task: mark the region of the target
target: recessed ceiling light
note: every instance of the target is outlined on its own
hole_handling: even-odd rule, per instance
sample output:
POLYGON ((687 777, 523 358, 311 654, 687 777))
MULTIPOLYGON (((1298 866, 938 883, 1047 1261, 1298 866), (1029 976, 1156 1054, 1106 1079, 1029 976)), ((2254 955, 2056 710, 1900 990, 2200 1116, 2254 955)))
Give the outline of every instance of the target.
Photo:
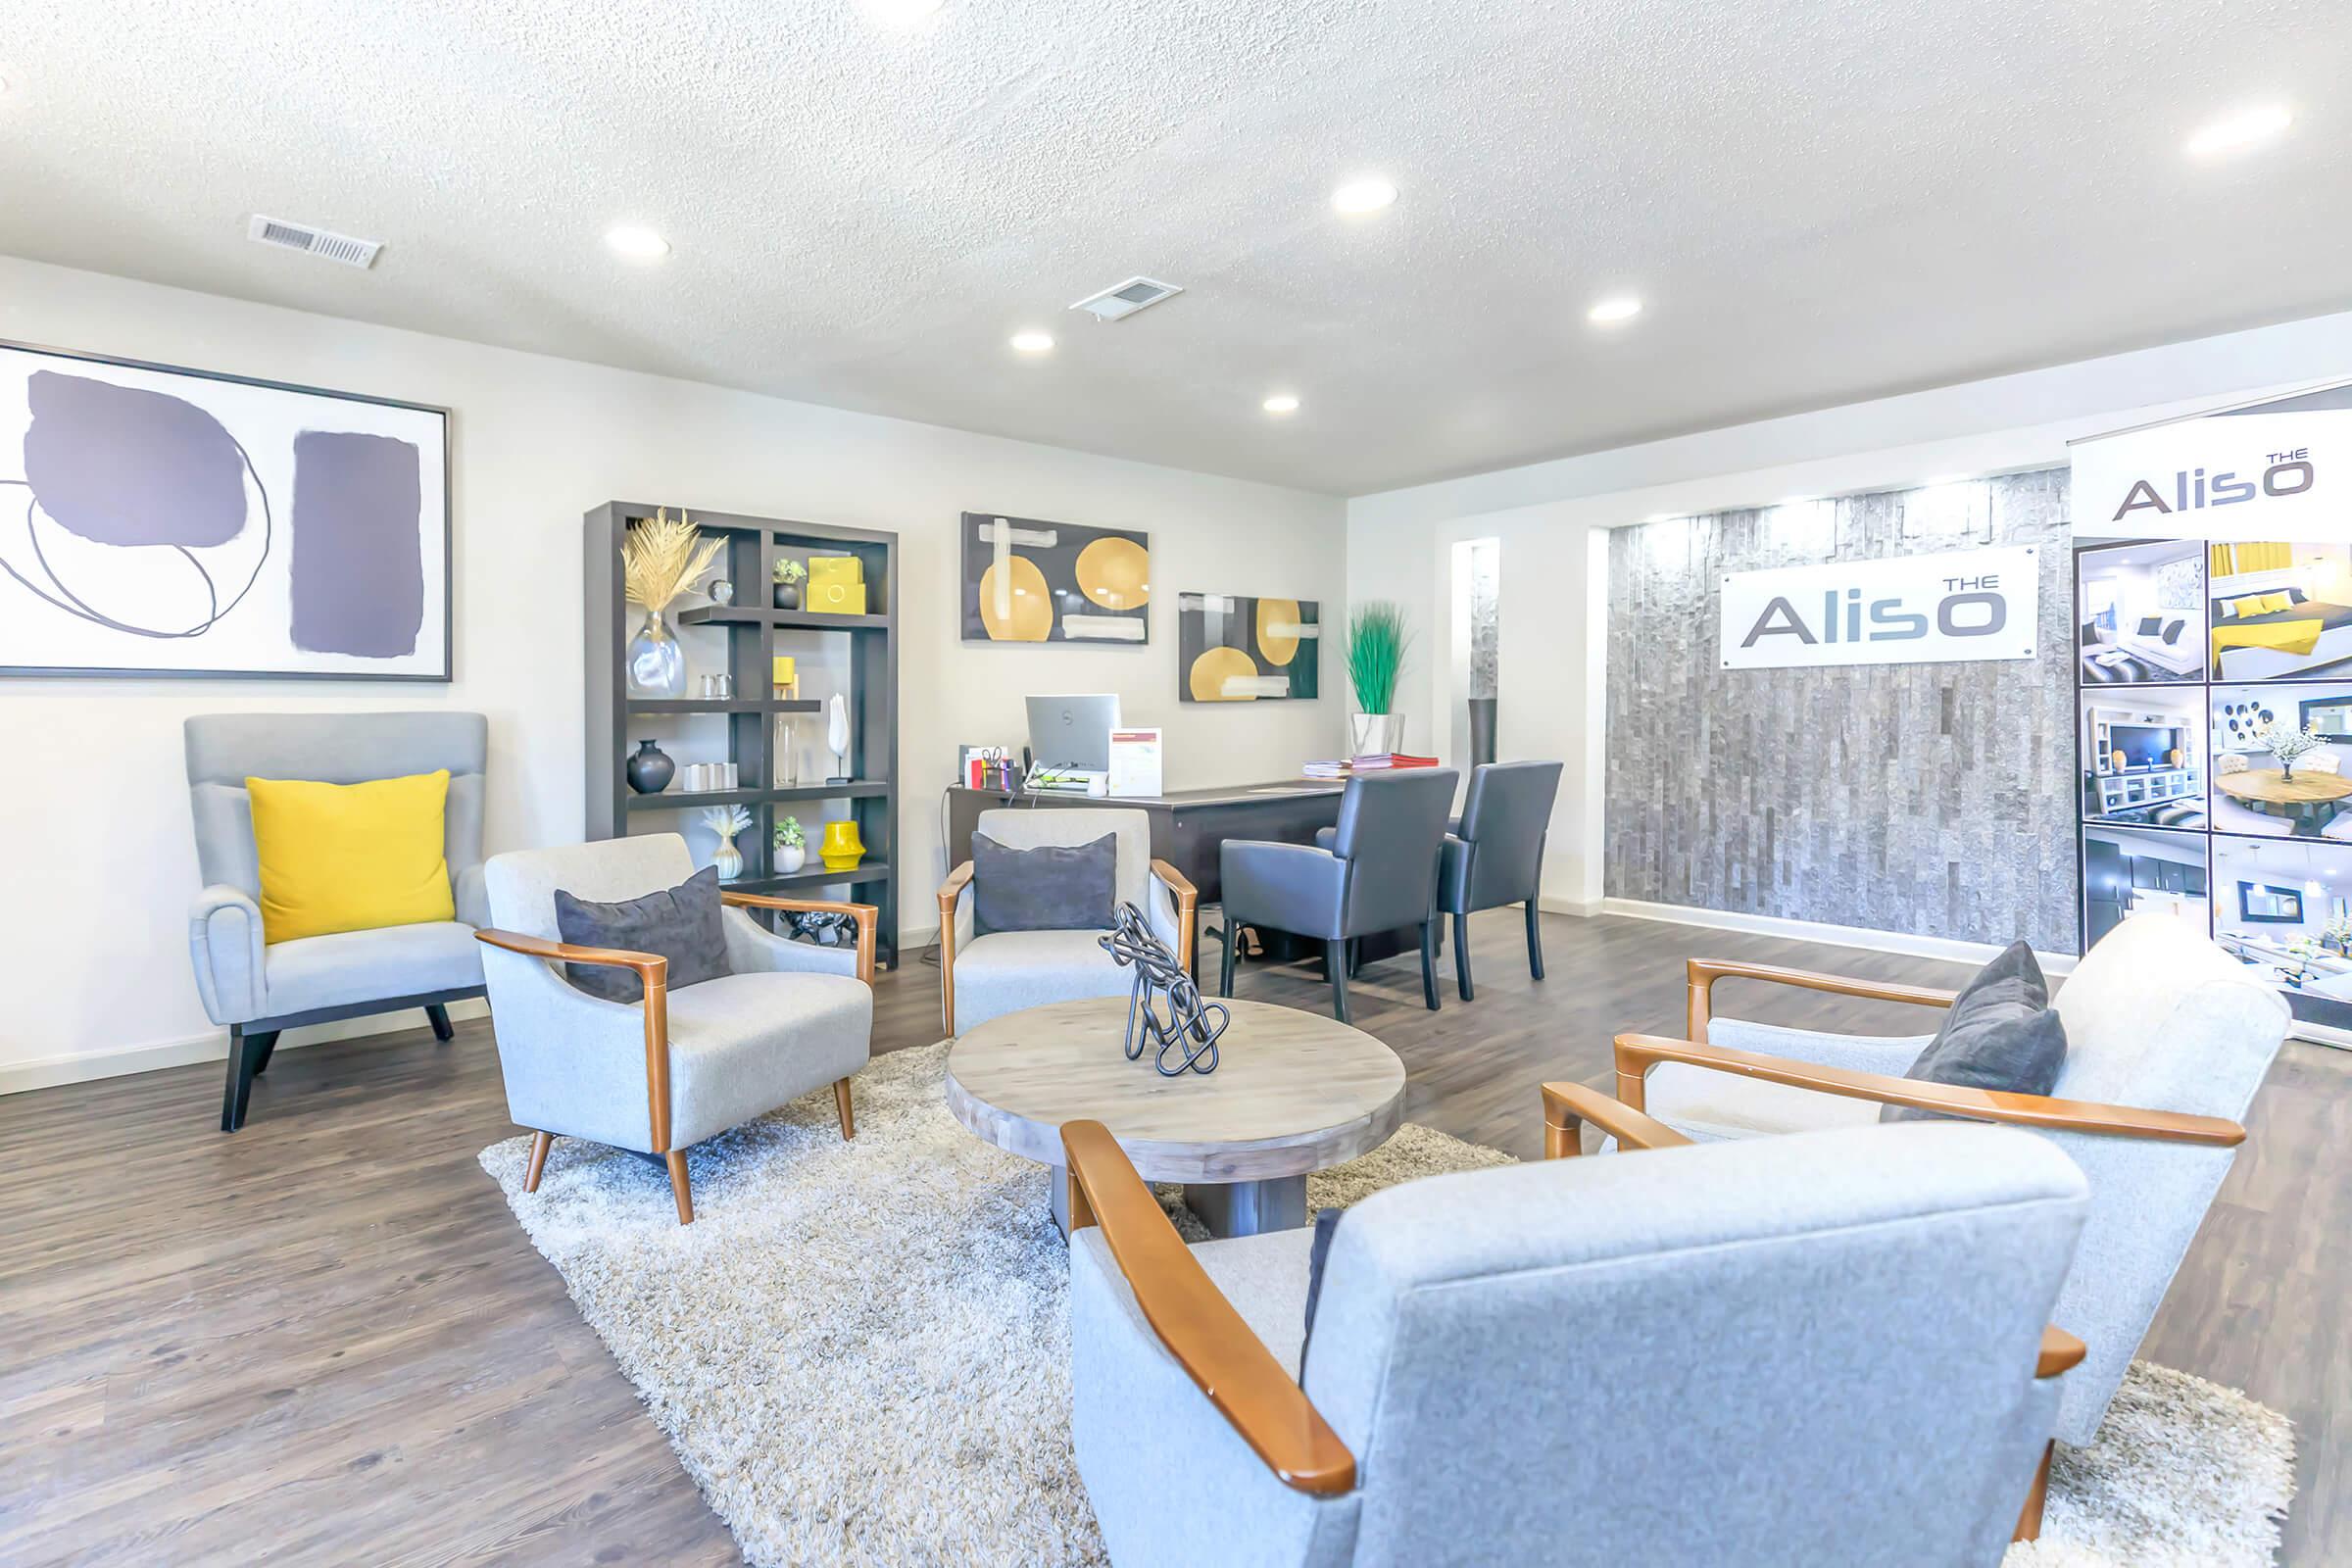
POLYGON ((871 19, 888 25, 902 27, 913 25, 941 9, 945 0, 863 0, 863 8, 871 19))
POLYGON ((2186 150, 2193 157, 2213 157, 2241 150, 2268 140, 2285 130, 2292 121, 2291 112, 2282 105, 2270 105, 2247 110, 2211 122, 2192 135, 2186 143, 2186 150))
POLYGON ((614 253, 632 261, 648 262, 660 260, 670 254, 671 246, 663 236, 650 227, 623 224, 610 229, 605 236, 606 243, 614 253))
POLYGON ((1009 339, 1010 347, 1023 354, 1041 354, 1051 351, 1054 345, 1054 338, 1045 331, 1032 329, 1017 332, 1009 339))
POLYGON ((1261 406, 1266 413, 1279 416, 1286 416, 1297 412, 1300 406, 1300 399, 1296 395, 1284 393, 1272 395, 1264 399, 1261 406))
POLYGON ((1333 192, 1332 205, 1342 214, 1360 215, 1376 212, 1395 204, 1398 194, 1396 186, 1384 177, 1373 174, 1344 182, 1333 192))
POLYGON ((1595 324, 1613 324, 1628 320, 1641 314, 1643 305, 1640 299, 1632 296, 1619 296, 1601 300, 1589 310, 1589 319, 1595 324))

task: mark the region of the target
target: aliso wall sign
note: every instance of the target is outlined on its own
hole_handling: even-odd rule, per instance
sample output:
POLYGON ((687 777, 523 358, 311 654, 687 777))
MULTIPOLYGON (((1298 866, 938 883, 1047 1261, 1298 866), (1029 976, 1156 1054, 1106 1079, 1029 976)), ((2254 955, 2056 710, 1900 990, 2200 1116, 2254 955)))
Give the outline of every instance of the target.
POLYGON ((2285 413, 2254 412, 2209 416, 2081 442, 2072 451, 2072 513, 2077 539, 2193 538, 2228 541, 2338 537, 2352 509, 2352 408, 2308 408, 2285 413))
POLYGON ((1893 559, 1830 563, 1729 574, 1721 582, 1720 663, 1727 669, 2033 659, 2036 655, 2039 573, 2035 547, 2014 546, 1893 559))

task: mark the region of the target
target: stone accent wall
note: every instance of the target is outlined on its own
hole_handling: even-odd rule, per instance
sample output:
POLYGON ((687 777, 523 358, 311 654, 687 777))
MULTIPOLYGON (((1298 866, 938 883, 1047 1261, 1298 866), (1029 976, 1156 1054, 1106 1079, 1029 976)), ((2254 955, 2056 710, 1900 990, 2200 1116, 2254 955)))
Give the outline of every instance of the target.
POLYGON ((2026 938, 2042 951, 2074 953, 2078 946, 2071 545, 2066 522, 2067 473, 2054 469, 1984 481, 1661 521, 1614 530, 1609 541, 1605 893, 1612 897, 1986 943, 2026 938), (1723 573, 1832 561, 1929 554, 1997 544, 2042 545, 2038 660, 1725 671, 1718 652, 1719 583, 1723 573))

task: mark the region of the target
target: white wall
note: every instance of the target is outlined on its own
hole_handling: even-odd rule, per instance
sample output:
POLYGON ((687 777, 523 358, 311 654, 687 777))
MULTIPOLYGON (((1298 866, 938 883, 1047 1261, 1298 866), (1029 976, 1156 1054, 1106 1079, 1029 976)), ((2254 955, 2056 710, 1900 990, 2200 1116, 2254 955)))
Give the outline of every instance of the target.
POLYGON ((1605 650, 1605 529, 1646 519, 1761 505, 1788 497, 1849 494, 1907 487, 1940 476, 1977 476, 2063 465, 2069 441, 2254 397, 2352 376, 2352 313, 2343 314, 1356 498, 1348 502, 1348 598, 1398 600, 1437 655, 1416 662, 1399 702, 1416 714, 1413 739, 1447 749, 1448 548, 1455 540, 1492 535, 1503 539, 1498 733, 1503 758, 1559 757, 1569 763, 1552 828, 1545 874, 1546 906, 1583 911, 1599 906, 1605 650))
MULTIPOLYGON (((891 529, 902 533, 902 928, 919 939, 941 870, 937 807, 959 742, 1021 742, 1027 691, 1118 691, 1126 719, 1165 726, 1168 788, 1292 776, 1304 758, 1333 755, 1346 737, 1342 700, 1207 708, 1177 703, 1176 592, 1273 594, 1321 601, 1336 620, 1345 581, 1345 511, 1337 499, 463 343, 0 258, 0 337, 452 407, 458 677, 450 687, 218 681, 27 680, 0 684, 12 782, 0 928, 11 1006, 0 1020, 0 1090, 221 1054, 188 973, 184 907, 198 885, 181 757, 180 720, 192 712, 448 707, 487 712, 492 742, 487 830, 491 850, 575 840, 584 826, 579 519, 587 509, 614 497, 891 529), (966 646, 958 640, 956 519, 964 509, 1145 528, 1152 535, 1154 590, 1149 647, 966 646)), ((1051 365, 1006 365, 1006 395, 1051 365)))

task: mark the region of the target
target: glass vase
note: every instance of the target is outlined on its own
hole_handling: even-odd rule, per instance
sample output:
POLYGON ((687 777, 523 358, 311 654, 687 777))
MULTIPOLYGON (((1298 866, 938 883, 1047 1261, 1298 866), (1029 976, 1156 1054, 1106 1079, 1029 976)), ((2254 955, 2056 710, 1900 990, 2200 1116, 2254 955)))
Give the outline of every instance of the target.
POLYGON ((682 699, 687 691, 687 667, 683 649, 659 611, 649 611, 643 623, 629 641, 626 651, 625 673, 628 695, 643 699, 682 699))

